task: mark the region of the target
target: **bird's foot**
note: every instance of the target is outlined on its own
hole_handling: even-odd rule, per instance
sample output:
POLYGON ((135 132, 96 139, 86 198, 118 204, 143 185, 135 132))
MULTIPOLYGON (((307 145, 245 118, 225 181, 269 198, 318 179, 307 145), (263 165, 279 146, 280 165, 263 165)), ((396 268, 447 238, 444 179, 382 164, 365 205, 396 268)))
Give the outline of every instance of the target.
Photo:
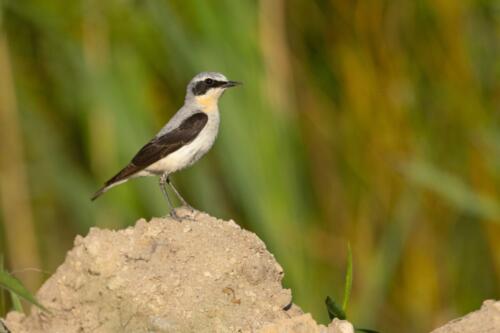
POLYGON ((195 220, 197 215, 200 212, 189 205, 187 204, 182 206, 172 209, 169 216, 178 221, 187 220, 195 220))
POLYGON ((173 208, 167 216, 168 216, 173 219, 179 222, 183 222, 182 221, 183 218, 177 213, 177 209, 175 208, 173 208))

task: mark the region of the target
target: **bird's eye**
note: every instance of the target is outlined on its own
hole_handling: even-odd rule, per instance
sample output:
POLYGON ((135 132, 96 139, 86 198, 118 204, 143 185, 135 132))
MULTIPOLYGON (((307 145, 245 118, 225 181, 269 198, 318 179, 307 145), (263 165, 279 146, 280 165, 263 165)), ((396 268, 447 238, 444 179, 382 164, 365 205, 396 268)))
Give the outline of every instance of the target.
POLYGON ((205 81, 206 84, 209 85, 213 84, 213 80, 209 78, 208 77, 205 81))

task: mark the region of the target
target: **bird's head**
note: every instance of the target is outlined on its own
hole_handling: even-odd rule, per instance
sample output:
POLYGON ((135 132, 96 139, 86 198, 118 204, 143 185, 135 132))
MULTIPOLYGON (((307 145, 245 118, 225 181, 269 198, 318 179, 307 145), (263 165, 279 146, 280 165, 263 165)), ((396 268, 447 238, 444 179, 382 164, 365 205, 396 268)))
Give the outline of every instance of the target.
POLYGON ((241 84, 240 82, 232 81, 228 80, 223 74, 215 72, 201 72, 192 79, 187 88, 186 101, 195 102, 200 105, 207 108, 211 108, 217 105, 218 100, 225 90, 228 88, 234 87, 241 84))

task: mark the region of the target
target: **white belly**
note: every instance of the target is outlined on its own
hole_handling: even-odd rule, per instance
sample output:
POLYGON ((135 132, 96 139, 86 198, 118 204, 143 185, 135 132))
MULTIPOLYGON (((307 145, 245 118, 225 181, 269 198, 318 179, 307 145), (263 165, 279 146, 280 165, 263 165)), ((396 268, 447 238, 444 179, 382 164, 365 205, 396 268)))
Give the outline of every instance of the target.
POLYGON ((144 169, 145 172, 141 172, 137 175, 139 176, 150 174, 160 175, 165 173, 170 174, 190 166, 199 160, 213 145, 218 133, 219 120, 218 115, 215 118, 213 114, 209 115, 209 119, 205 127, 193 141, 144 169))

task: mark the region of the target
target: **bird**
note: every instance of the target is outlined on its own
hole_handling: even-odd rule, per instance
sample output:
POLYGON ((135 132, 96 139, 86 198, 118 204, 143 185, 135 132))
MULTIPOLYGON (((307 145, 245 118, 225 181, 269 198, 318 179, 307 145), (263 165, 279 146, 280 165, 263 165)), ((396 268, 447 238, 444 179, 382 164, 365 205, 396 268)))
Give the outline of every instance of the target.
POLYGON ((218 134, 220 121, 218 101, 226 89, 238 86, 241 82, 228 80, 225 75, 217 72, 200 72, 190 81, 187 87, 184 104, 152 139, 139 150, 127 165, 111 178, 91 197, 92 202, 113 187, 124 183, 133 178, 147 176, 159 176, 159 185, 171 209, 175 208, 167 192, 166 185, 169 185, 183 206, 191 207, 171 182, 170 175, 194 164, 211 149, 218 134))

